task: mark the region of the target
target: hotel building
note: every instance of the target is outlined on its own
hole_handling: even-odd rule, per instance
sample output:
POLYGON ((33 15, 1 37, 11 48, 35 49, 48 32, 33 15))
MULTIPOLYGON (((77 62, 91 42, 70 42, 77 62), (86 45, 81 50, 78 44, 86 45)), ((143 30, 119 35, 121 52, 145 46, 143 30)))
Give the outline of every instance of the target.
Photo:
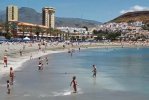
POLYGON ((50 28, 55 28, 55 9, 50 7, 51 8, 47 7, 44 7, 42 10, 42 25, 43 25, 50 28))
POLYGON ((6 12, 6 22, 13 21, 18 21, 18 7, 13 5, 9 5, 8 7, 7 5, 6 12))

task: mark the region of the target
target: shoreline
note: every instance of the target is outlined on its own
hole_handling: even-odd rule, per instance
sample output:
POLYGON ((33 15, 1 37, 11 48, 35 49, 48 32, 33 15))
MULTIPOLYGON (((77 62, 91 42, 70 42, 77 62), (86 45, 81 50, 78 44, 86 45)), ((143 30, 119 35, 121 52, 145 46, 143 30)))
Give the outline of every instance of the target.
MULTIPOLYGON (((73 49, 78 50, 78 48, 84 49, 95 48, 136 48, 140 47, 139 48, 143 47, 148 48, 149 46, 147 45, 131 45, 133 44, 129 45, 125 45, 127 44, 121 45, 121 43, 91 43, 93 44, 89 43, 83 43, 79 44, 75 43, 72 47, 72 45, 67 45, 64 49, 63 47, 63 43, 56 45, 55 44, 55 43, 51 45, 50 43, 50 47, 45 48, 45 46, 41 47, 46 49, 44 50, 38 51, 38 48, 37 43, 33 45, 33 48, 30 48, 23 52, 23 56, 19 56, 19 51, 22 47, 23 46, 25 45, 23 44, 16 44, 20 46, 15 48, 14 47, 15 52, 11 52, 6 54, 9 56, 8 61, 8 67, 2 67, 4 66, 2 58, 0 61, 1 62, 0 65, 1 66, 0 71, 0 78, 4 77, 3 76, 8 74, 9 72, 9 68, 12 67, 13 67, 14 71, 15 71, 22 67, 23 64, 28 61, 31 60, 30 57, 32 54, 32 59, 39 58, 37 57, 48 55, 55 53, 68 52, 68 50, 73 49)), ((9 48, 11 48, 13 44, 9 44, 8 47, 10 50, 11 51, 13 50, 9 48)), ((32 44, 26 44, 29 46, 32 44)), ((1 57, 4 55, 0 54, 1 57)), ((4 47, 4 51, 6 50, 4 47)))

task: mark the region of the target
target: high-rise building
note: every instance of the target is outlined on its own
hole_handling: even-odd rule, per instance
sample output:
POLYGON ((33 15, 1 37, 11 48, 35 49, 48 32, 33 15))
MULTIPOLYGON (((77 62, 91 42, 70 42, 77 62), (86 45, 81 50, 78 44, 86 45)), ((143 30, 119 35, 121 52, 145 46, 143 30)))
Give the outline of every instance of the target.
POLYGON ((13 5, 9 5, 8 7, 7 5, 6 12, 6 19, 7 23, 9 21, 18 21, 18 7, 13 5))
POLYGON ((54 28, 55 26, 55 9, 50 7, 51 8, 47 7, 44 7, 42 10, 42 23, 45 27, 46 26, 50 28, 54 28))

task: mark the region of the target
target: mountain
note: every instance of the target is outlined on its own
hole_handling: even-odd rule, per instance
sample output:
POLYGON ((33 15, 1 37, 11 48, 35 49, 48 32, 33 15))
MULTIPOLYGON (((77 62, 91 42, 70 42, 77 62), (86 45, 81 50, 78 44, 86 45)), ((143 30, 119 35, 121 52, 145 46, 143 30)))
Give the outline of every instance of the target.
POLYGON ((42 14, 35 11, 34 9, 26 7, 21 7, 19 10, 19 21, 31 23, 37 24, 41 24, 42 22, 42 14))
POLYGON ((63 26, 76 27, 81 27, 85 26, 90 27, 95 27, 100 24, 102 23, 96 21, 83 19, 79 18, 63 18, 57 17, 56 20, 56 26, 63 26))
POLYGON ((122 15, 116 18, 109 22, 119 22, 117 23, 122 22, 128 22, 141 21, 144 23, 149 23, 149 11, 138 11, 134 12, 129 12, 122 15))
MULTIPOLYGON (((102 23, 96 21, 83 19, 77 18, 68 18, 56 17, 56 27, 64 26, 73 27, 81 27, 85 26, 90 27, 95 27, 100 24, 102 23)), ((42 24, 42 14, 31 8, 26 7, 22 7, 20 8, 19 9, 19 21, 32 23, 37 24, 42 24)), ((4 22, 6 17, 6 15, 5 11, 0 11, 0 22, 4 22)))

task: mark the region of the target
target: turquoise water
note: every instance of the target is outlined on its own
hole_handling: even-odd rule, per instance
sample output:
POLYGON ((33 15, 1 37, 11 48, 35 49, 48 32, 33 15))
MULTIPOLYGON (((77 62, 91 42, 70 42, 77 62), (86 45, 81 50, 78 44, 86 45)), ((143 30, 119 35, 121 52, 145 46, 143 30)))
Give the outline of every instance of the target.
POLYGON ((78 54, 78 58, 83 59, 85 60, 82 62, 82 66, 87 66, 85 67, 81 67, 87 69, 91 67, 87 65, 91 65, 94 64, 97 66, 98 72, 98 77, 101 83, 103 79, 104 82, 106 82, 105 88, 113 90, 118 89, 116 90, 129 91, 133 91, 143 93, 149 93, 149 89, 148 85, 149 81, 149 49, 147 48, 142 48, 138 49, 134 48, 122 48, 118 49, 97 49, 87 50, 83 53, 82 54, 78 54), (106 79, 107 77, 107 81, 106 79), (83 63, 84 62, 86 63, 83 63))
POLYGON ((16 75, 15 80, 15 84, 12 90, 12 94, 8 96, 5 91, 6 91, 5 83, 6 77, 3 78, 0 83, 1 84, 0 99, 7 100, 21 100, 50 100, 48 99, 55 100, 93 100, 91 99, 98 100, 148 100, 149 88, 148 83, 149 85, 149 48, 116 48, 102 49, 96 48, 98 49, 85 49, 80 51, 82 52, 76 51, 72 56, 66 52, 67 53, 63 53, 53 54, 48 56, 49 61, 49 65, 44 64, 44 71, 38 71, 37 69, 38 59, 35 59, 24 64, 22 69, 15 72, 16 75), (69 85, 73 75, 77 76, 77 81, 79 85, 77 94, 71 94, 72 89, 69 85), (95 64, 97 68, 97 77, 95 78, 92 77, 92 65, 95 64))

